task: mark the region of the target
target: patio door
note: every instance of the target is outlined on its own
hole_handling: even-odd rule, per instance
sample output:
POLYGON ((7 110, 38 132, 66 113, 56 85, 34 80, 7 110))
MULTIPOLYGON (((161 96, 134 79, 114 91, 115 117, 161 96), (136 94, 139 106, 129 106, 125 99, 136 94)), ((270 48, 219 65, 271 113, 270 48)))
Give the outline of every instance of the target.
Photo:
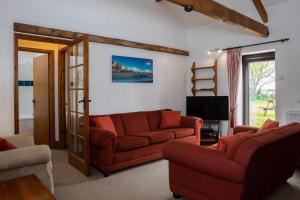
POLYGON ((276 120, 276 101, 275 66, 275 52, 271 52, 267 53, 257 54, 243 56, 243 91, 244 103, 244 124, 258 127, 262 126, 264 122, 268 119, 276 120))
POLYGON ((88 78, 89 70, 89 45, 88 36, 84 36, 74 40, 73 44, 68 47, 67 54, 67 83, 68 105, 67 113, 68 117, 68 132, 67 136, 68 142, 68 155, 69 163, 80 171, 87 176, 89 175, 89 83, 89 76, 88 78))

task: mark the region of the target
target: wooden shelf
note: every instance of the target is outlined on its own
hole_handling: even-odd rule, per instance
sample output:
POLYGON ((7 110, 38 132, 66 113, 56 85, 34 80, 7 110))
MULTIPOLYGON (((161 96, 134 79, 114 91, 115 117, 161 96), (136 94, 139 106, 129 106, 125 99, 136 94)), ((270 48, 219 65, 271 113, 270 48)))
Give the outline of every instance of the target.
POLYGON ((191 70, 198 70, 209 69, 213 69, 215 67, 213 66, 210 66, 206 67, 198 67, 191 70))
POLYGON ((210 91, 214 91, 214 88, 205 88, 201 89, 196 89, 192 91, 199 92, 210 91))
POLYGON ((214 80, 214 78, 196 78, 192 79, 192 81, 201 81, 214 80))
POLYGON ((218 78, 217 69, 217 61, 216 59, 213 66, 201 67, 196 67, 196 63, 193 63, 192 70, 193 75, 191 80, 193 84, 193 86, 192 90, 193 96, 196 96, 196 93, 199 92, 213 92, 217 97, 217 91, 218 93, 217 86, 217 76, 218 78), (201 70, 204 69, 213 69, 214 73, 214 77, 210 78, 197 78, 196 75, 196 70, 201 70), (196 86, 196 82, 198 81, 213 81, 214 83, 214 88, 207 88, 197 89, 196 86))

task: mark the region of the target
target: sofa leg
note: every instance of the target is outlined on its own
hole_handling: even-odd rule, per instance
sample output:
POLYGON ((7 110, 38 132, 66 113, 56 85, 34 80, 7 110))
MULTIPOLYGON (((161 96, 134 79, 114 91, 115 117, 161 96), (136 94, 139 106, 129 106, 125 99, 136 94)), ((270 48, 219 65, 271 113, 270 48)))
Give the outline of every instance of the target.
POLYGON ((110 172, 103 172, 104 177, 109 177, 110 176, 110 172))
POLYGON ((173 193, 173 197, 176 199, 182 198, 181 197, 179 194, 173 193))

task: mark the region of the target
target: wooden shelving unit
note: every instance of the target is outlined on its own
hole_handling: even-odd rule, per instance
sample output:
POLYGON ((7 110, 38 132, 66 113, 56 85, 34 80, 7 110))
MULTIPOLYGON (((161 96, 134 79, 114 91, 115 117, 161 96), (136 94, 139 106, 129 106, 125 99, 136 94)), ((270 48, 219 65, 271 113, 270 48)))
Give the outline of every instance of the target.
POLYGON ((198 92, 213 92, 215 96, 217 96, 218 90, 217 86, 218 76, 217 70, 218 66, 217 61, 216 59, 213 66, 201 67, 196 67, 196 63, 194 61, 192 68, 192 73, 193 75, 191 80, 193 84, 192 90, 193 96, 196 96, 198 92), (200 70, 208 70, 206 69, 211 69, 214 71, 214 75, 213 77, 203 78, 197 78, 196 76, 196 72, 200 70), (213 81, 214 83, 214 88, 205 88, 197 89, 196 87, 196 83, 201 81, 213 81))

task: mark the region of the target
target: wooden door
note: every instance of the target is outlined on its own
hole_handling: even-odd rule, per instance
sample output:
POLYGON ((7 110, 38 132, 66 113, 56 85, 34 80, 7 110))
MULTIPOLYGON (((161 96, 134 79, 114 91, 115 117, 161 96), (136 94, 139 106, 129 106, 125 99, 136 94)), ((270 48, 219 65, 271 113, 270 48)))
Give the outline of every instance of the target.
POLYGON ((73 45, 68 47, 67 60, 67 76, 68 109, 68 137, 69 163, 80 171, 88 177, 89 171, 89 84, 88 86, 89 80, 88 74, 89 72, 89 65, 88 67, 89 57, 88 46, 89 44, 87 35, 79 38, 74 41, 73 45))
POLYGON ((48 54, 41 56, 33 58, 33 80, 34 84, 33 89, 33 94, 34 100, 33 98, 34 108, 34 138, 35 144, 45 144, 49 145, 50 134, 49 129, 50 131, 50 122, 49 103, 50 105, 49 96, 49 58, 48 54))

